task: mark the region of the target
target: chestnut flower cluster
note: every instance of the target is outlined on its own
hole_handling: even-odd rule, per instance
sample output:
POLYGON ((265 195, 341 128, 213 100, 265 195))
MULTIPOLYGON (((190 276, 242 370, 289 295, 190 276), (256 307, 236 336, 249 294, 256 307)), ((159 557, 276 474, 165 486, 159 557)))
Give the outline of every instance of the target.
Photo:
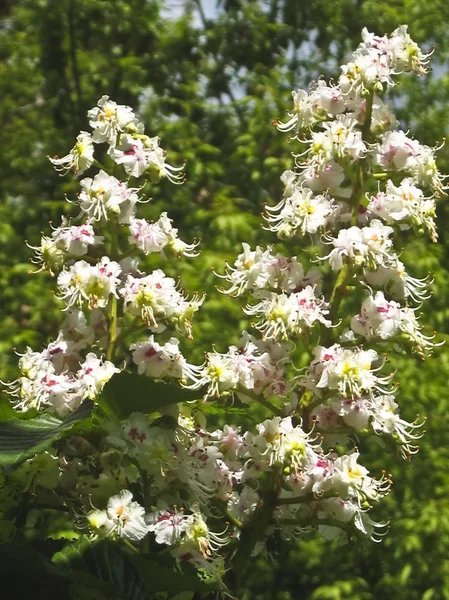
POLYGON ((192 318, 204 298, 195 294, 190 300, 180 288, 179 283, 159 269, 147 274, 139 270, 138 261, 123 249, 124 236, 144 254, 156 252, 164 256, 195 256, 196 243, 189 244, 182 242, 165 211, 154 224, 135 217, 138 203, 144 201, 139 195, 140 188, 131 186, 129 177, 139 163, 139 173, 148 172, 153 182, 164 176, 177 183, 181 182, 180 168, 168 165, 157 138, 148 138, 130 107, 117 105, 105 95, 88 114, 93 133, 82 132, 68 156, 50 159, 57 169, 72 170, 79 175, 85 170, 100 165, 94 157, 94 144, 107 144, 112 169, 118 176, 122 163, 126 174, 120 179, 100 168, 98 174, 80 180, 81 191, 74 203, 80 208, 75 226, 64 217, 60 227, 53 230, 51 237, 43 236, 40 245, 36 247, 33 262, 57 277, 58 297, 63 301, 65 317, 58 337, 41 353, 33 352, 29 347, 19 362, 22 377, 8 385, 12 395, 17 397, 16 408, 26 411, 32 408, 46 409, 62 417, 71 412, 86 398, 95 399, 105 384, 119 369, 113 362, 118 336, 125 337, 130 329, 147 329, 162 332, 169 324, 190 336, 192 318), (124 163, 120 148, 127 147, 135 138, 135 152, 128 149, 124 163), (142 156, 137 150, 143 145, 147 148, 142 156), (123 314, 120 326, 117 320, 123 314))
POLYGON ((421 52, 403 26, 383 38, 363 30, 362 42, 333 84, 320 80, 308 89, 293 92, 294 107, 286 123, 276 122, 279 131, 292 133, 295 148, 293 166, 282 175, 284 197, 265 211, 265 228, 275 233, 292 254, 243 244, 243 252, 218 275, 224 282, 223 293, 241 299, 243 312, 254 322, 226 352, 208 351, 202 365, 191 364, 182 352, 183 339, 192 337, 192 317, 204 301, 203 294, 186 295, 177 281, 158 268, 146 273, 137 258, 157 253, 162 261, 197 256, 197 242, 184 242, 165 211, 152 223, 136 215, 146 185, 164 178, 181 185, 183 168, 170 165, 157 137, 148 137, 133 110, 104 96, 88 114, 91 133, 82 131, 67 156, 50 159, 57 170, 91 175, 80 180, 80 193, 72 202, 80 209, 76 221, 66 220, 35 248, 35 263, 56 277, 64 318, 58 337, 39 353, 28 348, 18 361, 22 376, 8 385, 18 411, 43 410, 62 416, 70 414, 87 398, 97 402, 107 381, 126 368, 147 379, 165 381, 168 396, 174 382, 189 393, 189 401, 154 410, 148 397, 148 411, 133 412, 125 419, 101 417, 101 439, 65 437, 53 451, 27 461, 17 470, 16 479, 25 489, 56 491, 92 540, 109 538, 145 554, 165 550, 176 560, 190 562, 206 577, 223 578, 229 566, 243 564, 250 553, 261 551, 266 536, 277 534, 286 540, 319 531, 328 539, 359 532, 379 542, 388 523, 371 518, 370 511, 390 490, 389 476, 371 477, 353 440, 374 434, 395 445, 404 458, 417 451, 420 422, 409 423, 400 416, 393 377, 384 354, 413 349, 423 356, 435 345, 418 322, 417 308, 429 294, 427 281, 408 274, 395 246, 395 231, 425 231, 436 241, 435 202, 445 191, 444 179, 435 165, 435 151, 402 132, 384 96, 403 72, 425 73, 430 56, 421 52), (255 426, 244 418, 217 428, 210 406, 232 403, 252 414, 268 416, 255 426), (307 236, 321 250, 311 262, 297 243, 307 236), (353 315, 354 299, 358 300, 359 312, 353 315))

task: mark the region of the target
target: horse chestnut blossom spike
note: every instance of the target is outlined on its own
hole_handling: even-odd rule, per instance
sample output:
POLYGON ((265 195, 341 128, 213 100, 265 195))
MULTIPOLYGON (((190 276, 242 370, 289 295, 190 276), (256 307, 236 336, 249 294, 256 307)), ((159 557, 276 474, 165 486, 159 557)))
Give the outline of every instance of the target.
MULTIPOLYGON (((437 149, 423 145, 399 125, 386 96, 401 72, 426 73, 430 56, 418 48, 404 26, 383 37, 363 30, 361 43, 332 84, 321 80, 293 93, 293 108, 277 129, 291 134, 292 163, 280 176, 284 192, 265 211, 265 228, 284 241, 281 247, 250 246, 247 242, 218 276, 228 284, 223 292, 239 299, 245 321, 250 314, 254 321, 236 342, 207 351, 202 365, 191 364, 183 338, 192 336, 192 318, 205 299, 201 294, 186 295, 174 266, 162 271, 161 262, 197 255, 197 243, 186 243, 165 211, 148 220, 138 213, 142 192, 165 177, 175 184, 184 182, 184 166, 171 166, 157 136, 148 136, 133 110, 105 96, 87 113, 91 132, 81 131, 70 153, 51 160, 58 171, 90 172, 79 181, 77 225, 66 219, 36 246, 33 262, 55 275, 65 315, 58 334, 40 352, 27 347, 19 356, 19 376, 6 387, 16 411, 45 411, 62 419, 73 414, 85 399, 98 403, 93 430, 89 419, 68 430, 74 419, 67 419, 51 452, 23 461, 26 518, 16 524, 33 520, 35 507, 46 506, 51 490, 54 506, 86 517, 91 537, 125 545, 146 560, 186 561, 216 585, 236 565, 245 565, 275 531, 283 540, 314 533, 342 541, 352 531, 378 542, 386 532, 386 523, 371 518, 376 506, 390 492, 390 476, 373 477, 355 444, 361 437, 382 436, 406 459, 417 451, 423 420, 405 421, 399 411, 399 385, 393 384, 395 355, 414 348, 424 357, 438 343, 424 334, 417 307, 429 296, 430 280, 410 276, 396 248, 404 246, 403 238, 425 231, 436 241, 435 212, 446 181, 436 166, 437 149), (108 155, 103 168, 97 160, 98 151, 108 155), (128 187, 130 177, 139 178, 139 187, 128 187), (231 539, 234 546, 229 553, 221 549, 231 539)), ((8 468, 3 475, 21 493, 8 468)), ((223 582, 217 592, 232 595, 223 582)))

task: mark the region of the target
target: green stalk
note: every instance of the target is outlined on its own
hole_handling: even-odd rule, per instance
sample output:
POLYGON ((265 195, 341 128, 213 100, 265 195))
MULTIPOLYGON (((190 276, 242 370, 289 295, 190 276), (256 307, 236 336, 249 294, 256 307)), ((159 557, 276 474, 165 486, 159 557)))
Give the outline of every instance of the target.
POLYGON ((134 333, 140 330, 144 331, 146 328, 139 317, 135 317, 128 327, 122 330, 117 336, 115 340, 115 347, 118 348, 121 343, 132 333, 134 333))
POLYGON ((277 416, 283 417, 285 416, 282 410, 274 406, 271 402, 267 400, 262 396, 248 390, 244 389, 235 390, 251 398, 260 404, 272 413, 277 416))
MULTIPOLYGON (((109 361, 113 362, 115 355, 117 344, 116 346, 117 334, 117 313, 118 303, 115 295, 111 295, 108 304, 108 346, 106 356, 109 361)), ((115 261, 120 259, 118 245, 118 225, 115 219, 111 219, 111 229, 110 258, 115 261)))
POLYGON ((278 497, 280 492, 281 474, 282 466, 278 465, 269 475, 266 487, 262 494, 255 511, 248 522, 242 527, 239 545, 238 549, 233 558, 233 570, 238 582, 241 581, 247 569, 251 564, 250 557, 257 543, 265 539, 267 527, 273 522, 273 513, 278 504, 278 497))
POLYGON ((354 535, 355 532, 353 527, 346 523, 340 521, 329 519, 320 519, 309 521, 301 520, 292 518, 288 519, 277 519, 276 523, 280 525, 292 526, 296 526, 304 528, 311 526, 317 526, 324 525, 338 528, 348 533, 348 535, 354 535))
POLYGON ((321 495, 322 496, 317 496, 313 493, 302 496, 282 498, 278 499, 278 505, 301 504, 299 503, 314 502, 329 498, 335 498, 340 497, 332 493, 327 492, 321 495))
POLYGON ((93 164, 93 165, 99 169, 104 171, 105 172, 109 174, 107 168, 101 163, 96 159, 94 159, 93 164))
POLYGON ((235 517, 234 517, 230 511, 226 509, 225 512, 225 514, 229 521, 240 530, 243 528, 242 522, 235 517))
POLYGON ((115 355, 116 348, 117 330, 117 298, 113 295, 109 298, 108 309, 108 337, 109 335, 107 353, 106 355, 108 360, 113 362, 115 355))

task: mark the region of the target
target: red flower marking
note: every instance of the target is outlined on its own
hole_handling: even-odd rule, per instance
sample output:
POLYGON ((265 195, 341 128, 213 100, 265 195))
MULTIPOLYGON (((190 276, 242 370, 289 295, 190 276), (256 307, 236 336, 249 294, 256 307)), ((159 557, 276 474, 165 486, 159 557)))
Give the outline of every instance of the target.
POLYGON ((150 358, 158 354, 158 352, 154 347, 150 347, 145 353, 145 357, 148 358, 150 358))

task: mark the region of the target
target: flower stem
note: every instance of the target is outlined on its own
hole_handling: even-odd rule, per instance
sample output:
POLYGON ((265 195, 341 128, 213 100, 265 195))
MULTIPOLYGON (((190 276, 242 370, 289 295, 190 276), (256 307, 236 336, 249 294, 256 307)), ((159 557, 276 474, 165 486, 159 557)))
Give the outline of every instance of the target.
POLYGON ((233 558, 233 568, 237 579, 241 581, 244 574, 247 568, 251 563, 249 559, 258 542, 264 540, 266 535, 266 530, 272 521, 273 517, 273 513, 278 503, 278 498, 280 490, 281 478, 281 465, 273 469, 269 476, 265 490, 262 493, 258 504, 254 512, 248 522, 242 527, 239 546, 233 558))
POLYGON ((108 173, 107 168, 96 159, 94 159, 93 164, 93 165, 99 169, 104 171, 104 172, 108 173))
POLYGON ((243 389, 236 390, 244 395, 248 396, 256 401, 272 413, 277 416, 283 417, 284 415, 283 411, 275 406, 269 401, 262 396, 255 393, 249 390, 243 389))
POLYGON ((140 552, 139 551, 139 550, 125 538, 122 538, 122 543, 130 550, 135 554, 140 552))
POLYGON ((280 498, 278 501, 278 505, 300 504, 301 503, 313 502, 329 498, 334 498, 339 497, 332 493, 326 493, 319 496, 312 493, 311 494, 307 494, 303 496, 280 498))
POLYGON ((230 511, 226 509, 225 512, 226 516, 232 524, 241 530, 243 527, 242 522, 235 517, 234 517, 230 511))
MULTIPOLYGON (((117 330, 117 297, 111 294, 108 305, 108 331, 109 335, 107 353, 107 360, 113 361, 117 345, 116 346, 117 330)), ((111 226, 110 231, 111 231, 110 254, 112 260, 116 260, 119 259, 118 241, 118 225, 114 218, 111 222, 111 226)))
POLYGON ((110 298, 108 306, 108 336, 109 334, 107 353, 107 360, 112 361, 115 357, 117 334, 117 299, 113 294, 110 298))

